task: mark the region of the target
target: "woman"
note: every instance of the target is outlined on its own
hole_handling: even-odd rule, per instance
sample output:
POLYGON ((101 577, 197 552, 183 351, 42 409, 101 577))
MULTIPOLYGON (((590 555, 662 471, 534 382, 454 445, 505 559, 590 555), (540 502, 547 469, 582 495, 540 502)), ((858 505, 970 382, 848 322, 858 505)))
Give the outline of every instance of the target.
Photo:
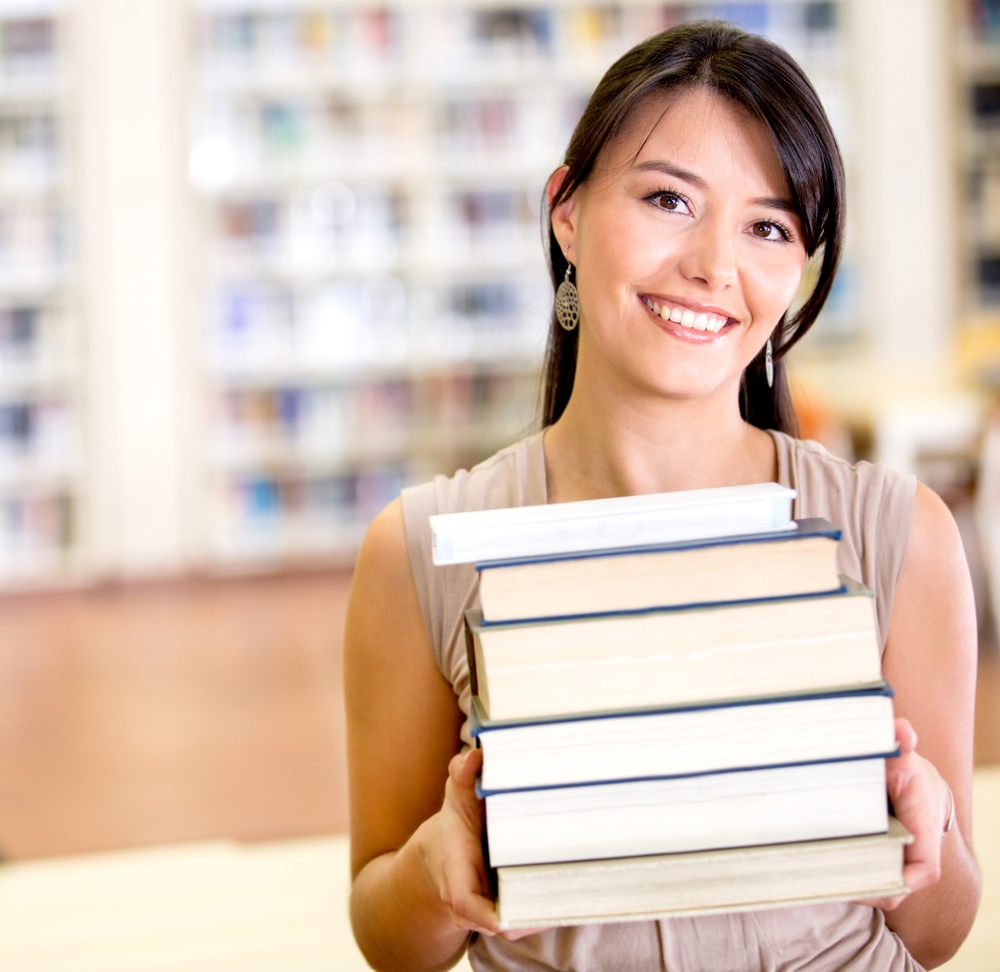
POLYGON ((792 60, 773 44, 719 22, 700 22, 646 40, 614 65, 597 88, 548 187, 551 263, 559 295, 548 351, 544 429, 469 471, 410 490, 377 517, 360 551, 348 614, 346 652, 353 866, 352 918, 358 943, 376 969, 450 968, 468 945, 476 969, 702 969, 910 970, 941 964, 967 935, 978 903, 979 880, 970 845, 971 736, 976 640, 970 581, 956 527, 944 504, 928 489, 876 465, 850 465, 796 438, 781 358, 814 321, 830 289, 843 238, 843 174, 836 142, 815 93, 792 60), (904 865, 910 896, 889 900, 520 933, 498 933, 481 854, 482 813, 473 791, 480 755, 468 747, 468 674, 461 635, 462 613, 478 596, 472 568, 430 566, 427 516, 434 512, 586 499, 776 480, 797 489, 795 516, 825 516, 842 527, 841 570, 874 587, 885 677, 895 690, 901 756, 889 762, 889 794, 895 813, 915 836, 904 865), (818 283, 803 303, 791 310, 808 258, 818 262, 818 283))

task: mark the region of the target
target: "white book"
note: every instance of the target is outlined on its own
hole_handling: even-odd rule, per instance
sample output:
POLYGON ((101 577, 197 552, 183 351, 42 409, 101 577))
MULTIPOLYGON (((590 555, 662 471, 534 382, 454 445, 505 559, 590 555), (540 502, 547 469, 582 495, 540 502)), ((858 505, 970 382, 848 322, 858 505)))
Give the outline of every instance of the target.
POLYGON ((658 710, 631 710, 544 721, 506 722, 485 719, 477 696, 472 699, 472 732, 484 754, 480 785, 484 792, 570 786, 587 783, 711 773, 758 767, 775 767, 829 760, 856 759, 895 750, 894 712, 891 691, 885 682, 867 689, 801 697, 777 697, 658 710))
POLYGON ((754 533, 794 528, 791 505, 796 491, 774 482, 573 502, 431 515, 433 562, 438 565, 484 562, 514 557, 535 557, 718 537, 742 536, 754 533))
POLYGON ((902 875, 904 845, 913 840, 896 820, 891 820, 887 833, 835 839, 676 854, 499 868, 497 909, 500 928, 541 927, 615 921, 633 921, 675 916, 751 910, 896 895, 907 891, 902 875))
POLYGON ((884 757, 757 769, 682 777, 527 790, 484 792, 489 859, 493 867, 658 854, 823 839, 885 832, 888 824, 884 757))

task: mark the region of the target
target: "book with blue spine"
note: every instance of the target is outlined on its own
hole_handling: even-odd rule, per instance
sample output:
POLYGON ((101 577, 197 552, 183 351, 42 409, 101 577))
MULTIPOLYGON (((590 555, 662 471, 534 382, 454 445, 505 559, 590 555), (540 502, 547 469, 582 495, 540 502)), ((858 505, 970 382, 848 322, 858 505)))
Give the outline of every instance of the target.
POLYGON ((650 611, 617 613, 529 622, 484 623, 477 608, 468 610, 465 617, 466 644, 473 693, 479 696, 488 717, 495 720, 545 718, 600 711, 673 706, 699 702, 812 693, 874 685, 882 679, 881 660, 872 589, 841 575, 835 592, 733 603, 686 605, 650 611))
POLYGON ((536 789, 483 792, 489 860, 492 867, 614 858, 749 846, 886 833, 889 818, 886 796, 885 758, 890 752, 871 757, 670 777, 645 778, 536 789))
POLYGON ((484 623, 566 617, 645 610, 673 606, 747 601, 753 599, 829 592, 841 588, 836 554, 842 531, 821 517, 792 521, 790 528, 747 535, 703 538, 664 544, 645 543, 640 546, 581 551, 540 557, 520 557, 478 563, 480 607, 484 623))
POLYGON ((698 703, 668 708, 598 712, 563 718, 502 721, 489 719, 478 696, 473 696, 470 719, 472 736, 485 754, 479 788, 484 795, 502 791, 574 785, 654 777, 669 777, 885 755, 895 752, 892 691, 884 681, 868 687, 817 694, 698 703))

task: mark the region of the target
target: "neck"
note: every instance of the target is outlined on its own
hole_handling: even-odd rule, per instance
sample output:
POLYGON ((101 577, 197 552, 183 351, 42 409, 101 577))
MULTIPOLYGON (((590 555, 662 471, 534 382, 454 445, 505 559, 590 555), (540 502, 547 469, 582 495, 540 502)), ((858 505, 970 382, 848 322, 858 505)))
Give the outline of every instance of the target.
POLYGON ((774 480, 777 474, 773 441, 768 434, 746 423, 739 415, 738 405, 706 401, 663 402, 596 399, 593 395, 576 388, 561 418, 546 431, 544 442, 549 503, 731 485, 774 480))

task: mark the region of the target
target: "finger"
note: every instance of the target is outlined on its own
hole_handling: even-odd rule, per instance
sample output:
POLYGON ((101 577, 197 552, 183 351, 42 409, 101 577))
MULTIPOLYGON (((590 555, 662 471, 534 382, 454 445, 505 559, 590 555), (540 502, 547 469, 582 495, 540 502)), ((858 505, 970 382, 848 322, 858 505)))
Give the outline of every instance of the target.
POLYGON ((495 906, 492 900, 473 891, 469 890, 460 895, 450 906, 452 919, 458 927, 490 936, 497 934, 498 928, 495 906))
POLYGON ((895 719, 895 732, 896 740, 900 750, 900 755, 906 754, 912 752, 916 749, 918 738, 915 730, 909 720, 902 718, 895 719))
POLYGON ((890 781, 889 794, 897 818, 912 836, 912 840, 904 849, 904 880, 911 891, 917 891, 935 882, 940 877, 941 859, 942 827, 940 801, 933 795, 934 789, 929 780, 918 776, 905 779, 901 773, 899 778, 890 781))
POLYGON ((494 903, 489 895, 490 889, 479 844, 465 846, 464 852, 450 855, 443 863, 441 897, 447 903, 455 918, 482 924, 492 932, 496 932, 496 919, 494 903))
POLYGON ((919 891, 936 883, 940 876, 940 856, 938 852, 933 858, 914 860, 905 864, 903 870, 903 880, 911 892, 919 891))
POLYGON ((449 774, 452 780, 459 786, 466 789, 473 787, 482 767, 482 751, 478 749, 469 749, 464 753, 460 753, 453 757, 449 765, 449 774))

